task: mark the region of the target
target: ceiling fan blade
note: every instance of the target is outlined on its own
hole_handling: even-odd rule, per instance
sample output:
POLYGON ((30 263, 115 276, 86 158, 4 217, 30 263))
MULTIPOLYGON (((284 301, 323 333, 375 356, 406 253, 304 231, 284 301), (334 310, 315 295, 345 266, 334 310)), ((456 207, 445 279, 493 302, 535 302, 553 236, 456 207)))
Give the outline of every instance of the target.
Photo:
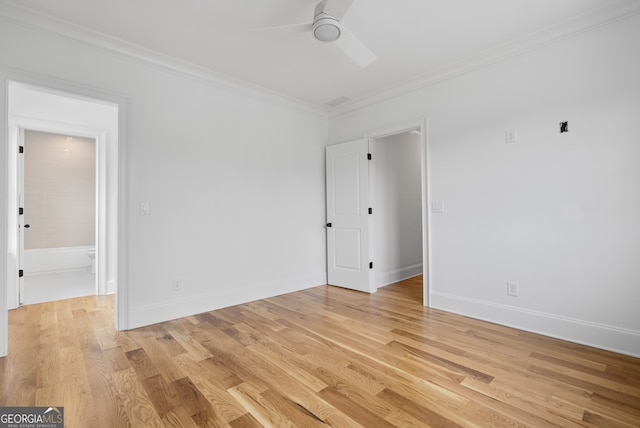
POLYGON ((324 9, 324 13, 328 14, 338 20, 341 20, 350 8, 354 0, 326 0, 324 9))
POLYGON ((358 39, 350 32, 346 28, 342 27, 342 32, 340 38, 333 42, 337 46, 353 60, 363 68, 365 68, 377 59, 376 55, 370 50, 358 39))

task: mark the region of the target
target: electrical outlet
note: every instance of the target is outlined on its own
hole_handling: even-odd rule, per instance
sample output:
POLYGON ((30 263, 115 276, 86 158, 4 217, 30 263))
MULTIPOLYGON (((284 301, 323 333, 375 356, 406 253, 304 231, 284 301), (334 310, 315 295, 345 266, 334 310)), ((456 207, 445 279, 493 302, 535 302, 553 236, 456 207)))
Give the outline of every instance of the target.
POLYGON ((445 211, 444 205, 444 201, 440 200, 436 201, 432 201, 431 204, 431 212, 434 213, 444 213, 445 211))
POLYGON ((513 297, 518 297, 518 283, 514 282, 507 282, 507 295, 513 297))
POLYGON ((172 285, 173 292, 174 291, 178 291, 182 289, 182 282, 179 280, 173 280, 172 285))
POLYGON ((517 141, 516 130, 514 129, 509 129, 505 131, 505 143, 509 144, 516 143, 517 141))

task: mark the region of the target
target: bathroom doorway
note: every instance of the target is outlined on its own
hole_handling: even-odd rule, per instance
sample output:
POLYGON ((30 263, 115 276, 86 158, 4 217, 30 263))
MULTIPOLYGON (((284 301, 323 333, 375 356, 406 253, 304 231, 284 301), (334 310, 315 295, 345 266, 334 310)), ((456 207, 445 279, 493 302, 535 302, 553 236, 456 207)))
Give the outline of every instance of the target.
POLYGON ((96 265, 96 240, 99 200, 97 196, 97 140, 72 133, 61 134, 37 130, 25 129, 20 131, 21 151, 19 190, 22 217, 21 256, 24 280, 19 289, 19 304, 24 305, 98 294, 99 290, 96 272, 100 270, 96 265))
MULTIPOLYGON (((21 169, 25 153, 21 154, 20 150, 29 151, 29 142, 25 142, 25 134, 33 133, 58 135, 63 140, 61 146, 80 138, 93 141, 95 189, 94 217, 95 275, 97 294, 115 294, 119 269, 118 264, 119 184, 119 105, 60 91, 10 81, 8 96, 8 180, 8 225, 17 225, 8 229, 8 242, 7 309, 14 309, 24 303, 20 297, 25 295, 25 282, 26 274, 33 274, 33 263, 29 267, 29 257, 34 256, 40 272, 55 271, 60 269, 51 265, 53 259, 67 258, 69 271, 90 263, 89 253, 90 241, 81 244, 58 244, 55 251, 37 251, 33 254, 23 254, 22 248, 25 236, 37 227, 43 228, 43 218, 31 225, 29 218, 33 218, 34 210, 27 217, 19 212, 27 213, 28 207, 24 207, 19 183, 23 176, 21 169), (24 228, 25 223, 32 227, 24 228)), ((71 217, 70 212, 80 208, 65 205, 62 216, 71 217)), ((48 233, 61 233, 60 225, 49 228, 48 233)), ((65 235, 76 234, 73 230, 66 229, 65 235)), ((65 153, 62 146, 61 157, 65 153)))

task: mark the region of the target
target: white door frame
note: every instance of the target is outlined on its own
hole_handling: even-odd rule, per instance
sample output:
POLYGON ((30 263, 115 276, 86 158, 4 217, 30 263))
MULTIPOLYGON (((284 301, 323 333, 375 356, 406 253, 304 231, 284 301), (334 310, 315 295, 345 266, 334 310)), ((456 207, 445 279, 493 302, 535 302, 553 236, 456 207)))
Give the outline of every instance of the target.
MULTIPOLYGON (((16 287, 12 287, 8 277, 7 284, 7 296, 9 308, 13 308, 23 304, 24 300, 24 281, 25 279, 23 275, 18 275, 16 287), (12 292, 17 294, 12 297, 12 292)), ((16 263, 19 270, 24 268, 24 248, 25 220, 24 212, 20 209, 18 216, 17 236, 16 263)), ((25 188, 24 181, 25 166, 24 161, 24 156, 19 155, 16 163, 17 179, 17 194, 18 207, 24 207, 24 192, 25 188)), ((16 143, 18 147, 23 146, 25 137, 24 130, 19 129, 16 133, 16 143)), ((12 243, 8 241, 7 247, 11 248, 12 243)), ((15 133, 10 132, 10 136, 15 133)))
MULTIPOLYGON (((107 130, 92 128, 90 127, 51 122, 39 119, 24 118, 9 116, 9 136, 18 135, 22 131, 28 130, 75 136, 95 140, 96 184, 96 206, 95 231, 96 265, 95 294, 102 295, 107 293, 107 278, 106 271, 108 250, 107 245, 107 185, 106 134, 107 130)), ((13 308, 19 305, 17 292, 12 300, 10 284, 8 283, 9 307, 13 308)), ((21 258, 24 256, 24 248, 17 248, 21 258)), ((9 144, 19 144, 17 138, 15 142, 9 141, 9 144)), ((24 177, 18 177, 18 184, 24 177)), ((25 154, 30 149, 25 146, 25 154)), ((24 174, 24 170, 18 173, 24 174)))
POLYGON ((115 210, 117 229, 116 283, 115 322, 117 330, 127 330, 129 325, 128 276, 128 213, 129 177, 127 135, 127 99, 122 95, 24 71, 0 67, 0 170, 5 171, 0 177, 0 241, 8 244, 0 244, 0 275, 5 277, 0 279, 0 358, 8 354, 8 315, 7 286, 10 278, 17 277, 17 269, 16 262, 8 252, 9 232, 17 223, 15 219, 16 213, 10 212, 18 203, 8 196, 14 191, 10 187, 15 185, 9 171, 15 171, 15 152, 10 143, 8 121, 8 105, 9 85, 14 84, 22 84, 69 96, 96 102, 116 105, 118 114, 117 157, 117 165, 108 165, 117 178, 117 210, 115 210))
MULTIPOLYGON (((422 199, 422 230, 423 264, 423 306, 430 306, 431 275, 430 250, 430 224, 431 216, 428 208, 429 194, 428 145, 428 119, 424 117, 393 124, 378 128, 364 134, 365 138, 369 138, 369 145, 371 149, 373 147, 370 141, 415 130, 420 131, 421 147, 421 177, 422 199)), ((371 170, 372 176, 372 182, 375 183, 375 168, 371 170)))

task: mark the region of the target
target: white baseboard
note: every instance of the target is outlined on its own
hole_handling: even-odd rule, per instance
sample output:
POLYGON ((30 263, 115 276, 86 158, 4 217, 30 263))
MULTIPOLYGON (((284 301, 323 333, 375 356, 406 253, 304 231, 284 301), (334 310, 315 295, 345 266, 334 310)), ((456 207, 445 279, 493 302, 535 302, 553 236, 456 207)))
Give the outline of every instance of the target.
POLYGON ((243 287, 238 287, 222 292, 215 292, 203 294, 191 295, 181 298, 176 298, 169 301, 156 304, 131 308, 129 312, 129 329, 135 328, 210 311, 288 293, 326 284, 326 273, 305 277, 295 278, 243 287))
POLYGON ((25 275, 40 274, 83 269, 88 268, 90 269, 92 265, 91 259, 87 256, 87 250, 94 247, 86 246, 79 247, 48 248, 40 249, 30 249, 24 251, 24 267, 25 275))
POLYGON ((108 280, 106 284, 106 294, 112 294, 116 293, 116 284, 115 280, 108 280))
POLYGON ((566 317, 473 299, 433 291, 430 296, 431 307, 482 320, 552 337, 611 351, 636 357, 640 357, 640 332, 566 317))
POLYGON ((413 265, 397 269, 385 271, 376 276, 375 280, 376 288, 382 287, 419 275, 423 273, 423 267, 422 263, 413 265))

